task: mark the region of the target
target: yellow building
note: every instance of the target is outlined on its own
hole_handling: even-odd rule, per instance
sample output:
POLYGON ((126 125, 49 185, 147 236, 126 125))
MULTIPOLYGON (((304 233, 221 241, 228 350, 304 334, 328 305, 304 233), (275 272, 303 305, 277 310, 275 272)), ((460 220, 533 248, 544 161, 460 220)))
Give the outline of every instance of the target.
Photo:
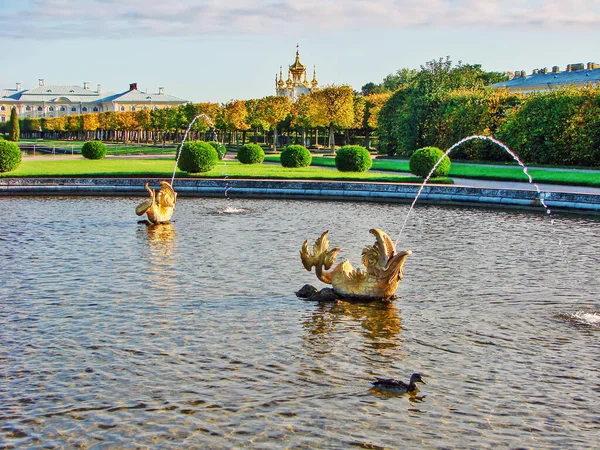
POLYGON ((288 73, 286 82, 283 78, 282 68, 280 67, 279 79, 276 74, 275 81, 276 96, 286 96, 294 103, 301 95, 310 93, 311 92, 318 88, 318 82, 316 78, 316 69, 313 70, 313 77, 311 82, 307 81, 306 67, 300 62, 299 49, 298 44, 294 63, 288 67, 288 73))
POLYGON ((0 89, 0 122, 6 122, 10 120, 10 113, 12 108, 16 108, 20 118, 51 118, 61 116, 75 115, 111 111, 132 111, 148 109, 160 109, 174 107, 188 103, 188 101, 165 93, 162 87, 158 88, 158 93, 148 93, 138 90, 137 83, 131 83, 128 90, 120 93, 104 92, 99 84, 96 90, 91 90, 89 82, 84 82, 82 86, 45 85, 44 79, 39 79, 39 86, 33 89, 22 89, 22 83, 16 83, 16 89, 0 89))

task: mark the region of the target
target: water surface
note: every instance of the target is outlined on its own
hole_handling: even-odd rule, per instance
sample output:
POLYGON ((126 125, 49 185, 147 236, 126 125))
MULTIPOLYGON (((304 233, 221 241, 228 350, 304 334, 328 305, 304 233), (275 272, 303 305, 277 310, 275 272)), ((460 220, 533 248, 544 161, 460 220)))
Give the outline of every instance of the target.
POLYGON ((596 445, 600 426, 600 325, 594 319, 600 310, 600 229, 598 220, 556 216, 554 226, 545 214, 419 206, 412 212, 398 248, 413 250, 405 266, 405 278, 392 305, 347 303, 319 304, 299 300, 294 294, 305 282, 324 287, 300 262, 299 249, 306 238, 312 243, 326 229, 332 246, 343 247, 337 261, 347 258, 357 266, 363 246, 374 243, 369 228, 383 228, 395 241, 409 205, 375 205, 344 203, 209 199, 180 199, 171 224, 155 227, 138 224, 134 211, 139 199, 55 198, 0 198, 3 213, 0 223, 0 446, 11 448, 245 448, 440 448, 483 448, 495 446, 536 448, 589 448, 596 445), (378 376, 407 379, 418 370, 427 382, 416 396, 387 394, 370 389, 369 381, 378 376))

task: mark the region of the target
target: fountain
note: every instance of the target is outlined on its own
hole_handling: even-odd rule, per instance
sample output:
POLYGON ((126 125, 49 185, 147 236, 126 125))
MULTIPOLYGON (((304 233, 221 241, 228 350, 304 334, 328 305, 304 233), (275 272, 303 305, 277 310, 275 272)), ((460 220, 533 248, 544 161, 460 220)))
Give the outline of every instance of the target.
MULTIPOLYGON (((177 151, 173 172, 170 183, 166 181, 160 181, 161 188, 158 194, 146 184, 145 189, 150 193, 150 199, 137 206, 135 211, 138 216, 147 215, 149 221, 154 224, 168 223, 171 218, 174 211, 177 195, 173 187, 174 180, 183 146, 193 125, 198 118, 203 118, 209 122, 215 139, 218 144, 218 140, 214 125, 209 117, 206 114, 202 113, 195 116, 188 125, 177 151)), ((220 154, 219 144, 216 149, 220 154)))
MULTIPOLYGON (((329 250, 328 231, 324 232, 314 245, 312 254, 308 247, 308 241, 304 242, 300 254, 303 265, 309 271, 314 267, 318 279, 323 282, 332 285, 333 292, 338 296, 346 299, 361 300, 373 300, 377 299, 388 300, 393 297, 398 286, 403 277, 403 267, 407 257, 413 252, 409 250, 398 253, 394 244, 386 233, 378 229, 372 229, 368 231, 375 236, 376 240, 373 246, 366 246, 362 252, 362 261, 367 270, 354 269, 350 262, 346 260, 335 267, 331 272, 326 272, 331 268, 340 249, 336 248, 329 250)), ((325 293, 316 293, 311 293, 310 298, 322 298, 325 293)))
MULTIPOLYGON (((466 142, 476 139, 488 140, 498 145, 513 157, 521 167, 528 178, 530 184, 534 185, 548 216, 552 213, 546 204, 539 186, 534 182, 525 165, 516 154, 509 149, 506 145, 493 137, 481 135, 473 135, 465 138, 450 147, 438 160, 420 186, 406 215, 397 240, 393 243, 385 233, 377 229, 370 230, 377 238, 376 244, 372 247, 368 246, 363 251, 363 263, 367 269, 366 273, 360 269, 354 270, 351 264, 347 261, 339 265, 330 273, 323 271, 330 269, 340 248, 328 249, 327 231, 314 244, 312 255, 308 249, 308 241, 305 241, 300 252, 302 263, 309 272, 314 267, 318 279, 323 282, 332 285, 334 294, 343 298, 353 298, 373 300, 378 299, 388 300, 393 297, 402 277, 402 269, 407 256, 411 254, 410 249, 396 254, 396 247, 408 221, 410 215, 425 186, 441 162, 456 148, 466 142)), ((307 285, 296 294, 300 297, 321 300, 329 300, 333 298, 328 291, 324 290, 317 292, 316 288, 307 285)), ((559 245, 564 252, 560 240, 559 245)))

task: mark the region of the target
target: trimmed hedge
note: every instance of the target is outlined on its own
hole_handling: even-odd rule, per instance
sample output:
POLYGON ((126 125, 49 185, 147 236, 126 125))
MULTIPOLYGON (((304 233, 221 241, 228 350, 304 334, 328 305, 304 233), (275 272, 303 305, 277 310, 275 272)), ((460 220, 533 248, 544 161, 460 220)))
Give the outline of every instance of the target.
POLYGON ((253 144, 246 144, 239 148, 237 155, 237 159, 243 164, 261 164, 264 160, 265 154, 263 149, 259 145, 253 144))
POLYGON ((410 158, 409 162, 409 166, 411 173, 422 178, 433 177, 444 177, 449 173, 451 165, 450 159, 448 156, 444 157, 445 152, 435 147, 424 147, 414 152, 410 158), (443 157, 443 159, 432 174, 432 171, 435 166, 443 157))
POLYGON ((217 151, 210 143, 201 141, 193 141, 191 142, 186 142, 182 147, 178 163, 178 168, 183 171, 190 173, 208 172, 215 167, 219 159, 217 151))
POLYGON ((88 141, 83 144, 81 151, 84 158, 94 160, 103 159, 107 153, 107 149, 105 144, 100 141, 95 140, 93 141, 88 141))
POLYGON ((0 140, 0 172, 9 172, 17 168, 21 162, 22 157, 20 148, 13 142, 8 141, 4 140, 0 140))
POLYGON ((309 150, 305 147, 301 145, 289 145, 281 152, 280 159, 282 167, 295 168, 306 167, 310 166, 312 160, 312 156, 309 150))
POLYGON ((371 168, 372 164, 372 159, 370 154, 366 148, 358 145, 350 145, 339 148, 335 158, 335 163, 338 170, 342 172, 364 172, 371 168))
POLYGON ((209 141, 211 142, 207 142, 216 150, 218 155, 218 159, 220 160, 224 159, 225 156, 227 152, 227 148, 224 144, 213 141, 209 141))

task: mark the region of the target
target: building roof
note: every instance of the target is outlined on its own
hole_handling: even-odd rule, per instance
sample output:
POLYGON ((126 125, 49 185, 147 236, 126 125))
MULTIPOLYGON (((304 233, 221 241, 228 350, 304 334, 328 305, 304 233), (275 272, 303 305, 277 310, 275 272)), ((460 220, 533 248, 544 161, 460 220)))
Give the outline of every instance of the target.
POLYGON ((188 101, 171 95, 162 93, 162 88, 160 93, 148 93, 140 91, 135 88, 119 93, 99 91, 77 86, 51 85, 43 85, 28 90, 4 89, 0 89, 0 98, 4 98, 23 103, 36 103, 43 102, 50 103, 67 100, 73 103, 106 103, 110 102, 175 103, 186 103, 188 101))
MULTIPOLYGON (((557 66, 551 72, 544 70, 536 70, 529 75, 525 75, 524 72, 517 72, 518 75, 508 81, 492 84, 491 87, 496 88, 507 88, 512 91, 528 92, 551 89, 571 85, 600 84, 600 68, 583 68, 583 64, 568 65, 567 71, 559 71, 557 66), (573 70, 571 66, 582 67, 577 69, 573 70)), ((597 65, 592 65, 588 64, 588 67, 594 67, 597 65)))

